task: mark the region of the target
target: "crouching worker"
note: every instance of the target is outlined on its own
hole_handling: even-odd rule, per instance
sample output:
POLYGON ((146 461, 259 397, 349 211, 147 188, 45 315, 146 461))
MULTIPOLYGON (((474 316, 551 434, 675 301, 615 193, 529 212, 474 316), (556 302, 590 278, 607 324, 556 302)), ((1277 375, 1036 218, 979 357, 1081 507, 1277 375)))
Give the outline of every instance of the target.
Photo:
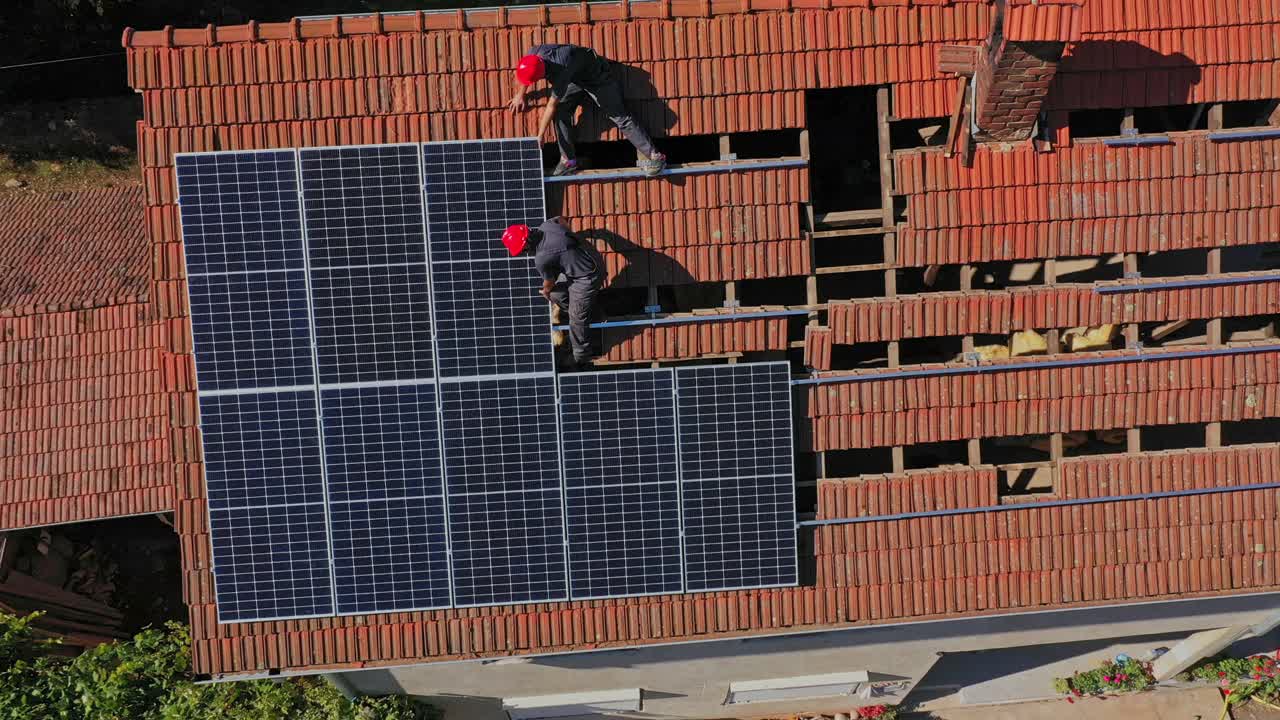
POLYGON ((585 97, 590 97, 618 128, 624 137, 634 145, 639 155, 638 165, 649 177, 659 174, 666 165, 666 157, 656 149, 647 133, 635 120, 625 107, 621 86, 609 61, 599 56, 591 49, 566 44, 543 44, 531 48, 519 62, 516 72, 519 87, 508 105, 512 111, 522 111, 527 107, 526 93, 532 84, 545 78, 551 86, 551 97, 539 122, 538 137, 542 138, 554 117, 556 128, 556 140, 562 157, 552 174, 556 176, 573 174, 579 170, 572 133, 574 116, 585 97))
POLYGON ((568 312, 571 346, 575 365, 587 365, 595 354, 591 342, 589 327, 597 297, 605 277, 603 264, 593 250, 571 232, 555 217, 544 222, 537 229, 524 225, 512 225, 503 233, 502 242, 513 258, 527 252, 534 254, 536 266, 543 280, 541 295, 568 312))

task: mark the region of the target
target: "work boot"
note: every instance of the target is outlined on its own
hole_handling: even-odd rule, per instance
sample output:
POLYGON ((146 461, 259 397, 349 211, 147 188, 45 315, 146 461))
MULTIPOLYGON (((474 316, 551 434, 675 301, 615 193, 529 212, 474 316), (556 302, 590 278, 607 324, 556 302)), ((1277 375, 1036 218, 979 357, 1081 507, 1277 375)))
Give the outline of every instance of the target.
POLYGON ((577 173, 580 169, 580 163, 576 160, 562 158, 552 171, 552 176, 557 177, 571 175, 577 173))
POLYGON ((665 155, 656 151, 651 157, 643 159, 638 162, 638 166, 644 173, 648 177, 654 177, 660 174, 667 165, 667 159, 665 155))

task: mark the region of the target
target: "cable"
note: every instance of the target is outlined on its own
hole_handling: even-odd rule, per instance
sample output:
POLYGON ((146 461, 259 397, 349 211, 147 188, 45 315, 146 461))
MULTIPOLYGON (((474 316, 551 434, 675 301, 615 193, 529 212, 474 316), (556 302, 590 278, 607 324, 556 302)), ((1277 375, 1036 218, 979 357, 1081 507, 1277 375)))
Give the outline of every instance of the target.
POLYGON ((109 57, 124 55, 124 50, 115 52, 67 58, 48 60, 3 66, 0 66, 0 70, 7 70, 59 63, 109 57))

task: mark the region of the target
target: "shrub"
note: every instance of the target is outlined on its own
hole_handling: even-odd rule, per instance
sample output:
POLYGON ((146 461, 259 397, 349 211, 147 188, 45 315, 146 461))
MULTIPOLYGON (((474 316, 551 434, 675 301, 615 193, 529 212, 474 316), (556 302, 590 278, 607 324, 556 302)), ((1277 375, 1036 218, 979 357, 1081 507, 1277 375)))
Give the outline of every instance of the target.
POLYGON ((172 622, 159 629, 147 629, 128 641, 104 644, 71 659, 47 654, 49 642, 37 639, 30 625, 35 616, 20 618, 0 613, 0 720, 30 720, 37 717, 72 720, 427 720, 435 715, 431 708, 405 697, 365 698, 349 701, 330 683, 316 678, 247 681, 197 685, 189 680, 190 664, 189 634, 184 626, 172 622))

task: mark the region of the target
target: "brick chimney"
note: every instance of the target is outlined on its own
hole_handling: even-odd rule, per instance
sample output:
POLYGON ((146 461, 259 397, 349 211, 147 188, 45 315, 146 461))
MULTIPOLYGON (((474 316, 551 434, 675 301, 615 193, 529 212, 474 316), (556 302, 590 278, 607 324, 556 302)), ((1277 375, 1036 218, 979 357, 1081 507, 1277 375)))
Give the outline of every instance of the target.
POLYGON ((997 11, 991 35, 983 45, 975 78, 975 139, 994 141, 1016 141, 1028 139, 1033 131, 1043 102, 1068 42, 1079 39, 1081 14, 1080 0, 1040 0, 1034 4, 1029 0, 997 0, 997 11))

